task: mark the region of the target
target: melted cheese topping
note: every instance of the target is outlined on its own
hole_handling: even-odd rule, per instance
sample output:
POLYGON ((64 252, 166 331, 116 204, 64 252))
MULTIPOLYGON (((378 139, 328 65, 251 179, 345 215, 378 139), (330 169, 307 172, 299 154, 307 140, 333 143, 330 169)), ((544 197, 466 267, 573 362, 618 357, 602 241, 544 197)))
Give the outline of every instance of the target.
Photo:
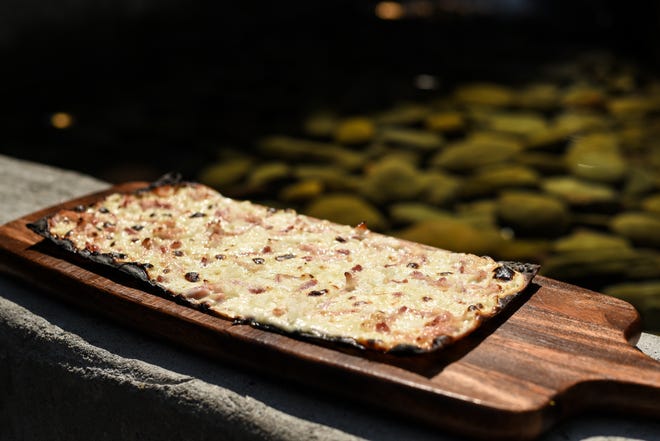
POLYGON ((403 344, 423 350, 432 349, 440 337, 459 338, 477 327, 479 317, 493 315, 499 308, 499 300, 523 290, 527 280, 519 273, 514 271, 510 280, 495 279, 494 272, 500 265, 490 258, 445 251, 370 232, 364 225, 350 227, 308 217, 289 210, 274 210, 247 202, 240 202, 224 197, 210 188, 197 184, 164 186, 140 193, 111 195, 82 212, 61 211, 49 219, 49 233, 55 238, 69 240, 76 249, 111 255, 116 263, 137 263, 143 265, 152 283, 175 295, 181 295, 195 305, 203 305, 221 316, 275 327, 283 331, 334 339, 348 339, 368 347, 386 351, 403 344))

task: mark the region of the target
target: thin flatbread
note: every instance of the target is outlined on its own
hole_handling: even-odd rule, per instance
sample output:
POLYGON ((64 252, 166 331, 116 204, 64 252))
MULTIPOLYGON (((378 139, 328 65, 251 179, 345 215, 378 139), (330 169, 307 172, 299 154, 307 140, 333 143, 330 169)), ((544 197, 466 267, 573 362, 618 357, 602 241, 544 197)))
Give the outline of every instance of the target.
POLYGON ((483 319, 495 315, 514 297, 523 291, 538 270, 536 265, 495 261, 491 258, 447 251, 371 232, 364 224, 352 227, 304 216, 292 210, 278 210, 244 201, 230 199, 201 184, 165 180, 135 192, 112 194, 88 206, 59 211, 27 226, 68 251, 91 260, 115 267, 157 287, 169 296, 183 299, 189 304, 227 319, 288 334, 346 343, 383 352, 429 352, 466 336, 479 326, 483 319))

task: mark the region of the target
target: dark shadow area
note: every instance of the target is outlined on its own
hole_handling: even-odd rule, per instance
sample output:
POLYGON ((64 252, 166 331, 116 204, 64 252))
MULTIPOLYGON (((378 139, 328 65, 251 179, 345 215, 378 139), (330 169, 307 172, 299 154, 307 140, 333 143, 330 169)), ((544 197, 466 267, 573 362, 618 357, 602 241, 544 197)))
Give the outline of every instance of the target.
MULTIPOLYGON (((637 2, 633 7, 617 2, 579 2, 538 0, 527 2, 463 2, 428 2, 426 13, 423 9, 401 20, 382 20, 375 12, 379 2, 342 0, 312 4, 301 1, 270 3, 197 1, 159 6, 148 1, 134 10, 119 2, 102 9, 76 7, 74 3, 57 11, 59 19, 47 20, 38 8, 23 11, 25 17, 38 16, 40 20, 25 20, 14 26, 0 51, 3 61, 0 118, 1 153, 77 170, 115 182, 136 179, 152 179, 174 168, 191 177, 216 156, 220 146, 248 150, 260 136, 273 133, 298 133, 303 117, 313 110, 331 109, 346 115, 359 114, 407 100, 420 100, 451 88, 457 81, 485 80, 512 83, 534 80, 539 67, 585 50, 607 50, 655 68, 658 62, 658 6, 652 2, 637 2), (441 88, 433 92, 414 87, 413 78, 421 73, 438 76, 441 88), (65 129, 55 127, 50 118, 59 111, 74 118, 65 129)), ((412 1, 402 3, 415 11, 412 1)), ((7 11, 7 20, 18 11, 7 11)))
POLYGON ((631 439, 635 440, 654 441, 660 440, 660 423, 650 418, 628 416, 624 418, 620 415, 609 412, 590 412, 582 415, 570 418, 559 424, 549 433, 539 438, 539 441, 549 441, 579 439, 585 440, 594 438, 631 439), (577 420, 587 423, 578 427, 577 420))

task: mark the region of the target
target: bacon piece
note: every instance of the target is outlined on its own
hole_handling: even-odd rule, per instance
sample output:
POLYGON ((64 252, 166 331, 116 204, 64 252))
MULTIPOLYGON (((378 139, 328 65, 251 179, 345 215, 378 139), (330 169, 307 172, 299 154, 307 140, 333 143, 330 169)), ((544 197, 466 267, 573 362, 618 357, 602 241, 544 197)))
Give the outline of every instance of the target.
POLYGON ((196 287, 192 288, 184 293, 184 297, 197 300, 207 297, 211 295, 211 291, 205 286, 198 286, 200 287, 196 287))

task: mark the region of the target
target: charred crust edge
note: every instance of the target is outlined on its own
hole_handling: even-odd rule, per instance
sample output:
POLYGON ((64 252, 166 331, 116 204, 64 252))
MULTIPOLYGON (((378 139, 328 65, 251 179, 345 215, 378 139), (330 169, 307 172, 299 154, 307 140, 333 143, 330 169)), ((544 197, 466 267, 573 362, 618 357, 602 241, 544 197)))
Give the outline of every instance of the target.
POLYGON ((68 252, 81 255, 87 258, 91 256, 91 252, 84 250, 88 254, 83 254, 80 250, 76 249, 74 245, 70 240, 57 237, 51 234, 48 228, 48 221, 51 216, 46 216, 32 223, 27 223, 26 227, 54 243, 68 252))
POLYGON ((147 272, 148 264, 133 262, 117 262, 117 256, 111 253, 99 253, 90 251, 86 249, 78 250, 70 240, 52 235, 48 229, 48 220, 50 216, 48 216, 31 223, 26 224, 27 228, 44 237, 66 251, 84 258, 93 262, 117 269, 149 284, 154 285, 150 280, 147 272))
POLYGON ((313 340, 320 340, 331 343, 337 343, 351 346, 363 350, 369 347, 361 344, 356 340, 348 337, 337 337, 319 333, 299 331, 287 331, 273 325, 261 323, 252 318, 236 318, 231 322, 235 325, 248 325, 255 328, 264 330, 291 337, 296 337, 313 340))
POLYGON ((524 277, 525 285, 517 292, 507 296, 498 299, 497 304, 497 308, 490 314, 478 313, 479 317, 483 319, 489 318, 497 314, 509 304, 513 300, 523 293, 537 273, 540 267, 538 264, 525 263, 512 261, 500 261, 497 263, 501 266, 496 269, 503 267, 508 270, 518 272, 524 277))
POLYGON ((44 237, 49 237, 50 233, 48 231, 48 222, 49 216, 43 217, 34 222, 28 223, 26 225, 27 228, 40 235, 44 237))
POLYGON ((517 294, 513 294, 505 297, 499 298, 497 302, 497 308, 496 312, 500 311, 508 305, 511 301, 517 297, 517 294))
POLYGON ((151 284, 145 264, 143 264, 132 262, 127 263, 118 264, 118 269, 128 274, 151 284))
POLYGON ((388 352, 392 354, 404 355, 417 354, 421 354, 429 351, 427 351, 417 346, 410 344, 398 344, 391 348, 388 352))
POLYGON ((184 183, 183 178, 181 173, 177 172, 168 172, 160 177, 156 180, 145 187, 139 189, 134 192, 137 193, 141 193, 148 192, 154 189, 165 186, 171 185, 175 185, 184 183))
POLYGON ((526 263, 511 261, 499 261, 498 263, 503 266, 514 271, 521 273, 524 277, 527 283, 529 283, 539 271, 540 265, 536 264, 526 263))
POLYGON ((504 281, 509 281, 514 277, 515 273, 513 269, 506 265, 500 265, 493 270, 493 278, 504 281))
POLYGON ((343 337, 333 336, 321 333, 298 331, 287 331, 275 326, 258 322, 253 318, 237 318, 232 320, 232 324, 237 325, 248 325, 255 328, 272 332, 289 337, 299 338, 318 342, 323 341, 327 343, 344 345, 362 350, 372 349, 387 354, 399 356, 427 354, 436 351, 449 345, 454 342, 454 338, 447 335, 443 335, 434 339, 432 346, 426 349, 412 344, 399 344, 388 349, 384 349, 381 345, 379 340, 370 339, 363 342, 357 340, 349 337, 343 337))

